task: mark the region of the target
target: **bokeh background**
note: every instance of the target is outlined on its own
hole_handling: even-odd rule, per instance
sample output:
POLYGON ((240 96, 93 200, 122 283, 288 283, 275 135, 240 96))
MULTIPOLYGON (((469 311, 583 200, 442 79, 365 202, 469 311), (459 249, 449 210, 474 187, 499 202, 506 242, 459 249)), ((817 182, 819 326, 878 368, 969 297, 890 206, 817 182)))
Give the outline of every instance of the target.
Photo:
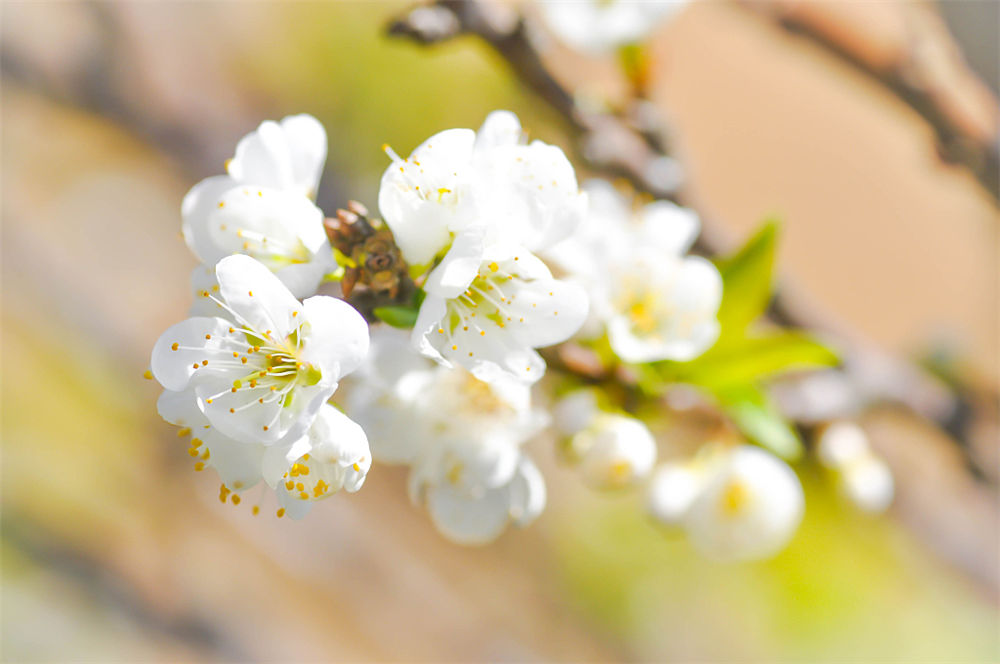
MULTIPOLYGON (((897 508, 881 518, 862 515, 840 500, 829 480, 808 463, 798 467, 807 492, 806 521, 788 549, 769 562, 733 566, 708 562, 642 517, 640 495, 598 495, 585 490, 543 440, 534 445, 549 484, 549 506, 537 523, 484 548, 466 549, 444 541, 405 496, 405 471, 376 465, 361 493, 321 502, 303 524, 250 514, 249 508, 219 504, 214 475, 193 472, 183 444, 155 414, 156 384, 141 378, 157 335, 186 314, 191 257, 180 238, 180 198, 198 179, 220 171, 238 139, 264 119, 309 111, 328 127, 330 153, 318 203, 329 212, 352 198, 374 204, 387 141, 403 153, 444 127, 475 127, 496 107, 514 110, 536 138, 571 147, 571 131, 485 44, 468 37, 427 50, 383 36, 386 20, 406 7, 398 3, 87 3, 4 2, 2 6, 2 601, 1 656, 6 661, 148 660, 423 661, 519 660, 994 661, 1000 658, 995 429, 980 437, 980 485, 956 484, 948 470, 959 465, 950 441, 887 410, 865 423, 896 438, 908 472, 897 508), (921 524, 922 509, 945 509, 953 532, 921 524)), ((705 209, 738 240, 772 212, 786 219, 779 264, 785 282, 859 337, 907 357, 947 354, 962 381, 989 395, 997 388, 997 207, 968 171, 939 161, 929 126, 907 104, 838 57, 740 5, 709 1, 691 6, 656 35, 652 97, 671 120, 688 180, 705 209)), ((945 2, 944 13, 982 81, 995 86, 998 3, 945 2)), ((868 40, 889 52, 899 14, 915 3, 826 3, 869 29, 868 40)))

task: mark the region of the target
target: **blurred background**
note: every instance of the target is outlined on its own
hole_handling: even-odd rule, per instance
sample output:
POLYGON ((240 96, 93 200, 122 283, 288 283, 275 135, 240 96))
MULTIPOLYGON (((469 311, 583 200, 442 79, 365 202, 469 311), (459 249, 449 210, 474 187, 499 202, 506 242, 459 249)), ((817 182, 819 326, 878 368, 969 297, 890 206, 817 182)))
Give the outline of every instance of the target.
MULTIPOLYGON (((700 559, 685 540, 660 533, 641 513, 641 494, 599 495, 586 490, 542 440, 533 449, 549 484, 549 507, 534 525, 479 550, 450 545, 405 498, 405 469, 375 466, 362 492, 321 502, 303 524, 250 514, 249 508, 219 504, 215 474, 192 472, 184 444, 156 414, 157 384, 142 379, 154 340, 188 310, 188 273, 195 264, 180 236, 180 198, 198 179, 220 172, 239 138, 265 119, 307 111, 325 123, 331 143, 318 204, 329 213, 352 197, 374 207, 387 142, 403 154, 442 128, 477 127, 491 109, 513 109, 533 136, 571 149, 572 131, 486 44, 469 36, 427 49, 384 36, 387 21, 407 8, 403 3, 3 3, 2 8, 2 633, 4 661, 134 660, 435 661, 489 660, 996 661, 1000 656, 996 419, 977 430, 971 454, 939 430, 890 408, 871 411, 863 422, 897 473, 898 503, 885 517, 865 516, 841 501, 829 481, 809 463, 797 466, 808 494, 805 522, 787 550, 767 563, 724 565, 700 559)), ((671 123, 690 192, 735 242, 773 212, 785 219, 779 264, 785 284, 856 337, 901 357, 945 359, 949 376, 993 409, 998 377, 997 203, 968 168, 941 159, 931 124, 906 100, 818 39, 805 38, 755 5, 707 1, 690 6, 655 35, 650 97, 671 123)), ((955 83, 954 105, 995 145, 998 3, 954 1, 940 7, 976 81, 955 83)), ((892 61, 914 2, 819 2, 842 44, 861 43, 875 63, 892 61)), ((555 51, 551 66, 573 80, 621 94, 603 62, 586 71, 555 51)))

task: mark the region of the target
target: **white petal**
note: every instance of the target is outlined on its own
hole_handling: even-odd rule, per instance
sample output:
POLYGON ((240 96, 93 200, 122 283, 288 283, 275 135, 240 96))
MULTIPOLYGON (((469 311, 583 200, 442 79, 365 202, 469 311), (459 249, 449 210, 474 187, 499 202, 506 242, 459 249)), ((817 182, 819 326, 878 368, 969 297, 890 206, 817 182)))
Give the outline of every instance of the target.
POLYGON ((467 177, 475 134, 469 129, 454 129, 437 134, 418 147, 406 161, 397 161, 388 167, 382 177, 379 193, 379 208, 405 258, 412 266, 428 265, 438 253, 446 248, 450 239, 450 233, 464 228, 471 220, 462 181, 467 177))
POLYGON ((280 125, 272 121, 265 121, 253 132, 244 137, 238 144, 234 158, 228 163, 227 168, 231 176, 242 183, 295 191, 301 195, 314 196, 326 157, 326 134, 321 124, 309 115, 286 117, 280 125))
POLYGON ((198 407, 196 395, 193 390, 187 389, 182 391, 163 390, 157 402, 157 410, 160 416, 167 422, 181 427, 196 428, 208 424, 208 420, 198 407))
POLYGON ((527 457, 522 457, 516 474, 510 483, 510 501, 509 512, 514 524, 520 527, 527 526, 538 517, 543 510, 547 501, 545 481, 542 475, 535 464, 527 457))
POLYGON ((666 201, 656 201, 647 205, 642 209, 640 225, 638 231, 647 246, 654 247, 660 251, 679 256, 689 250, 700 231, 700 222, 696 213, 688 208, 683 208, 666 201))
POLYGON ((427 488, 426 498, 428 511, 435 526, 445 537, 459 544, 472 545, 482 545, 494 540, 504 531, 509 519, 509 494, 506 487, 485 492, 481 497, 472 498, 449 486, 427 488))
POLYGON ((704 481, 704 475, 685 463, 671 463, 663 466, 656 471, 650 481, 647 500, 648 510, 659 522, 669 525, 679 525, 702 488, 704 481))
POLYGON ((259 262, 248 256, 234 255, 222 259, 215 268, 223 300, 240 320, 246 322, 252 330, 261 332, 272 331, 272 337, 280 340, 285 338, 295 326, 293 313, 301 311, 302 307, 278 278, 259 262))
POLYGON ((485 249, 483 234, 477 229, 464 232, 456 237, 451 247, 439 265, 429 274, 424 287, 426 292, 443 298, 456 297, 466 290, 477 274, 483 259, 485 249))
POLYGON ((516 145, 520 142, 522 135, 522 128, 516 115, 509 111, 498 110, 490 113, 476 134, 474 150, 480 152, 506 145, 516 145))
POLYGON ((220 344, 227 335, 230 325, 228 321, 218 318, 194 317, 170 327, 157 341, 151 355, 151 369, 154 376, 166 389, 178 391, 185 389, 196 372, 200 376, 217 374, 217 365, 213 360, 227 356, 229 352, 220 350, 220 344), (208 365, 202 366, 202 361, 208 361, 208 365))
POLYGON ((360 366, 366 356, 370 343, 368 325, 360 313, 345 301, 327 296, 315 296, 304 301, 303 308, 310 327, 302 353, 303 359, 319 367, 323 373, 323 381, 339 381, 341 377, 352 372, 360 366), (328 371, 333 373, 327 376, 328 371))
POLYGON ((230 314, 218 303, 211 297, 220 298, 220 292, 214 266, 200 265, 192 270, 190 281, 193 298, 192 305, 189 311, 189 317, 216 317, 228 319, 230 314))
POLYGON ((231 489, 241 491, 256 485, 262 479, 262 460, 266 447, 260 444, 250 444, 236 441, 225 436, 213 428, 196 432, 196 436, 203 440, 210 453, 209 464, 215 468, 223 482, 231 489))
POLYGON ((526 282, 516 293, 516 299, 509 309, 510 317, 519 322, 523 318, 524 324, 512 324, 511 329, 518 341, 528 346, 537 348, 549 346, 565 341, 578 331, 586 319, 589 308, 589 301, 586 291, 577 283, 558 280, 539 280, 526 282))
POLYGON ((186 243, 193 253, 202 263, 213 264, 221 257, 210 234, 210 217, 218 208, 226 193, 239 184, 230 177, 225 175, 211 177, 203 180, 193 187, 185 196, 182 203, 182 228, 186 243))

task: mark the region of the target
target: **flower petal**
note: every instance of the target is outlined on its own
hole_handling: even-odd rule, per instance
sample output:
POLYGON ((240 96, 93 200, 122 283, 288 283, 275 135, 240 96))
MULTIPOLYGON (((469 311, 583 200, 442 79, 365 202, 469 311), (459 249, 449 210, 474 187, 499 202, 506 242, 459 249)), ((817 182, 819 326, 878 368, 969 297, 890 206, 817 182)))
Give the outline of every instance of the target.
POLYGON ((280 280, 259 262, 246 255, 234 255, 222 259, 215 267, 222 297, 234 314, 252 329, 259 332, 272 331, 272 336, 280 340, 285 338, 295 326, 293 313, 301 311, 302 307, 280 280))
POLYGON ((368 326, 361 314, 345 301, 327 296, 315 296, 305 300, 302 306, 310 328, 302 352, 302 358, 320 368, 323 373, 323 381, 336 382, 359 367, 367 354, 370 342, 368 326))
POLYGON ((213 264, 220 258, 216 245, 210 234, 210 218, 218 209, 226 193, 239 185, 234 179, 226 175, 206 178, 194 186, 185 196, 182 203, 182 230, 187 245, 202 263, 213 264))
POLYGON ((225 357, 229 352, 221 349, 221 344, 228 334, 230 323, 220 318, 193 317, 172 326, 157 340, 151 355, 151 369, 154 376, 166 389, 177 391, 185 389, 196 372, 200 376, 217 374, 217 364, 213 361, 225 357))
POLYGON ((491 490, 476 498, 468 496, 452 486, 434 486, 428 488, 426 494, 427 509, 435 526, 445 537, 459 544, 478 545, 489 543, 502 534, 509 520, 509 493, 506 487, 491 490))
POLYGON ((444 298, 456 297, 466 290, 477 274, 485 252, 484 239, 481 229, 470 229, 458 235, 440 264, 429 274, 424 287, 426 292, 444 298))

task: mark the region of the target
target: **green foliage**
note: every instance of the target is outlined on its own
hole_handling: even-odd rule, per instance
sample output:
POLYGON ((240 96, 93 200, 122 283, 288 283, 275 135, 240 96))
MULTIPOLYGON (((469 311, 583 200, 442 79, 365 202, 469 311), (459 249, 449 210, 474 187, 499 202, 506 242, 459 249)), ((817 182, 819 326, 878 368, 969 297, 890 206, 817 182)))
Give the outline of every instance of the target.
POLYGON ((724 289, 718 317, 722 330, 717 346, 722 346, 743 336, 749 325, 763 313, 772 297, 773 273, 779 224, 777 220, 770 219, 734 254, 717 260, 716 265, 723 279, 724 289))
POLYGON ((414 307, 398 306, 376 307, 373 312, 380 320, 393 327, 405 329, 412 329, 416 323, 418 312, 418 308, 414 307))
POLYGON ((762 388, 764 381, 785 373, 834 366, 840 361, 835 353, 807 332, 781 329, 754 329, 752 325, 765 311, 772 296, 778 222, 770 219, 735 254, 718 260, 717 265, 723 279, 724 293, 718 316, 721 327, 720 338, 714 346, 701 356, 689 362, 662 362, 654 364, 654 372, 640 372, 644 391, 651 390, 651 381, 688 383, 699 387, 715 397, 720 406, 747 437, 783 457, 793 459, 801 455, 801 442, 795 430, 777 411, 762 388))

